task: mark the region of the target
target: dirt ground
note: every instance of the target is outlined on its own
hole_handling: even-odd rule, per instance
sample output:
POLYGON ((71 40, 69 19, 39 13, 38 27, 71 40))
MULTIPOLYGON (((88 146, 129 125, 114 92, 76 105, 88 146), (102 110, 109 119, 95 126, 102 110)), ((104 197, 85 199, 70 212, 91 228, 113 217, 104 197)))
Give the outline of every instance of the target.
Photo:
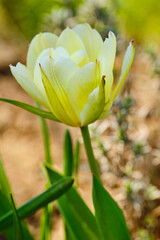
MULTIPOLYGON (((0 102, 0 152, 6 172, 12 188, 15 200, 18 206, 22 204, 40 193, 44 190, 45 186, 44 178, 39 165, 44 161, 44 155, 43 142, 40 125, 40 121, 38 117, 19 108, 6 103, 0 102)), ((148 162, 155 161, 150 167, 146 167, 147 174, 150 174, 149 170, 155 167, 160 174, 160 108, 160 85, 159 76, 153 74, 154 62, 143 52, 138 51, 135 58, 134 63, 129 75, 130 94, 136 102, 132 116, 129 119, 132 125, 129 133, 132 140, 143 141, 151 148, 148 162)), ((11 75, 7 67, 9 63, 14 63, 19 59, 23 59, 23 57, 14 52, 12 48, 7 48, 8 55, 1 59, 0 64, 0 97, 14 99, 31 104, 35 103, 28 94, 24 92, 11 75)), ((133 239, 138 239, 134 231, 137 231, 139 222, 142 218, 140 216, 137 224, 136 223, 137 215, 133 221, 130 217, 130 211, 131 205, 125 197, 122 178, 111 171, 107 171, 102 157, 102 178, 106 188, 117 201, 124 210, 131 232, 133 232, 133 239)), ((62 170, 62 152, 64 132, 66 128, 63 124, 47 121, 49 127, 51 138, 51 147, 54 165, 55 169, 62 170)), ((79 177, 79 192, 93 210, 91 196, 91 177, 84 150, 82 145, 81 150, 81 159, 79 177)), ((105 131, 102 131, 102 138, 107 146, 114 145, 113 151, 108 152, 113 159, 116 149, 124 144, 116 143, 115 138, 117 138, 117 127, 112 126, 116 123, 115 117, 111 116, 101 122, 98 122, 96 126, 102 129, 105 124, 105 131), (107 133, 111 127, 115 128, 111 137, 107 133)), ((52 238, 53 240, 62 239, 64 235, 63 230, 63 224, 60 215, 56 212, 54 219, 52 238)), ((40 211, 27 220, 30 229, 36 239, 38 239, 40 216, 40 211)), ((81 141, 80 130, 75 128, 69 128, 75 144, 76 137, 81 141)), ((157 222, 160 217, 160 209, 156 207, 152 211, 156 210, 154 217, 157 222)), ((157 228, 156 233, 156 240, 160 239, 160 235, 157 228)), ((158 177, 155 184, 158 189, 160 186, 158 177)), ((4 44, 0 43, 0 50, 4 51, 4 44)), ((94 142, 96 156, 99 153, 94 142)), ((136 169, 135 174, 142 172, 136 169)), ((155 201, 160 202, 160 197, 155 201)))

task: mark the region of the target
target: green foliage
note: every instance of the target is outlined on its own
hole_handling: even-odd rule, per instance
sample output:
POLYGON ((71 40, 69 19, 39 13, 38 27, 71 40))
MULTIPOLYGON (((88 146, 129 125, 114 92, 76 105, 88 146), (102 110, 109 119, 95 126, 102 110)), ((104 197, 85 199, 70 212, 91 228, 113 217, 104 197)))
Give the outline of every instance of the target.
POLYGON ((133 144, 133 148, 132 146, 134 154, 137 156, 141 155, 143 152, 143 146, 140 142, 136 142, 133 144))
POLYGON ((40 27, 45 14, 50 13, 53 7, 60 7, 63 1, 59 0, 54 1, 50 0, 43 1, 41 0, 23 0, 19 1, 15 0, 11 1, 6 0, 2 0, 2 2, 4 9, 5 9, 8 20, 12 25, 14 27, 24 36, 30 39, 37 33, 40 31, 40 27))
POLYGON ((63 153, 64 152, 63 158, 64 174, 66 176, 72 176, 73 168, 73 152, 72 141, 70 133, 68 129, 65 131, 64 142, 64 149, 63 153))
POLYGON ((100 182, 93 175, 93 201, 95 209, 95 214, 100 230, 101 230, 102 238, 104 240, 108 239, 109 240, 128 240, 130 239, 129 232, 127 228, 123 214, 121 210, 117 204, 108 193, 104 188, 100 182))
POLYGON ((155 238, 151 235, 149 233, 146 229, 140 229, 138 233, 139 239, 140 240, 155 240, 155 238))
POLYGON ((25 103, 14 100, 4 98, 0 98, 0 101, 6 102, 14 105, 19 107, 32 113, 41 117, 49 119, 55 121, 60 121, 50 112, 48 112, 43 110, 30 105, 25 103))
MULTIPOLYGON (((51 202, 59 197, 66 192, 70 188, 73 183, 73 179, 69 177, 66 177, 59 181, 54 184, 44 192, 36 197, 28 201, 28 202, 21 206, 16 209, 18 210, 16 210, 20 219, 24 219, 30 216, 34 213, 39 209, 46 206, 49 202, 51 202)), ((7 228, 13 224, 13 212, 11 211, 7 213, 0 218, 0 231, 1 231, 7 228)))
POLYGON ((15 206, 15 204, 11 193, 10 198, 11 196, 11 202, 13 213, 13 220, 15 228, 14 239, 19 240, 23 240, 23 234, 21 224, 21 222, 18 215, 17 210, 15 206))
POLYGON ((113 5, 116 14, 115 15, 118 21, 117 22, 122 32, 122 26, 129 36, 129 37, 133 38, 137 41, 142 42, 148 41, 160 43, 160 34, 159 36, 160 28, 160 1, 154 0, 146 0, 144 5, 144 0, 129 0, 131 1, 125 0, 115 0, 111 2, 113 5))
POLYGON ((50 14, 53 9, 57 9, 68 8, 74 13, 75 11, 82 2, 82 0, 78 1, 70 0, 44 0, 46 1, 40 0, 20 0, 22 1, 14 0, 11 1, 7 0, 2 0, 2 5, 5 12, 5 16, 9 25, 20 35, 23 36, 28 39, 32 39, 33 38, 35 34, 39 33, 41 30, 42 23, 44 22, 44 19, 47 14, 50 14))
MULTIPOLYGON (((5 171, 3 167, 2 161, 0 159, 0 216, 7 214, 5 213, 11 211, 12 207, 11 201, 10 200, 10 196, 11 190, 7 177, 5 173, 5 171)), ((33 240, 33 238, 30 233, 28 229, 26 224, 22 221, 21 224, 21 226, 23 234, 23 240, 33 240)), ((15 236, 13 234, 14 228, 12 227, 4 231, 4 233, 7 237, 10 240, 15 240, 15 236)))
MULTIPOLYGON (((77 240, 81 239, 86 240, 90 239, 95 240, 101 240, 100 235, 96 220, 94 216, 80 196, 77 192, 74 187, 70 187, 72 188, 64 195, 59 199, 57 200, 59 209, 62 215, 65 220, 66 225, 72 239, 77 240)), ((55 171, 51 169, 52 168, 46 166, 46 170, 49 176, 51 183, 53 183, 61 179, 63 179, 63 177, 55 171)))
POLYGON ((49 204, 44 208, 41 218, 40 231, 39 240, 48 240, 50 239, 51 231, 51 226, 52 228, 51 223, 52 223, 51 220, 53 209, 51 204, 49 204))

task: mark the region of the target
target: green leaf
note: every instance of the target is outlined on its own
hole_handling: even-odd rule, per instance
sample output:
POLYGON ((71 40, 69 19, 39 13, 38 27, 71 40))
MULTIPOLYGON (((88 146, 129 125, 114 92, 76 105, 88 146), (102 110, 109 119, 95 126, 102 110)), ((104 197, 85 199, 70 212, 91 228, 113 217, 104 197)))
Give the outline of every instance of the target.
POLYGON ((13 220, 15 228, 15 230, 14 239, 19 240, 23 240, 23 235, 22 231, 21 222, 17 213, 17 212, 14 201, 12 195, 13 194, 10 194, 11 202, 13 213, 13 220))
MULTIPOLYGON (((28 217, 32 215, 39 209, 46 206, 46 205, 59 197, 63 194, 70 188, 73 183, 73 179, 69 177, 67 177, 63 179, 54 184, 44 192, 36 197, 32 199, 23 205, 17 208, 17 212, 20 219, 23 219, 28 217)), ((0 231, 5 229, 13 224, 13 214, 11 210, 10 212, 9 212, 1 217, 0 220, 0 231)))
POLYGON ((4 98, 0 98, 0 101, 6 102, 14 105, 19 107, 32 113, 36 115, 39 115, 41 117, 46 118, 51 120, 60 122, 51 112, 45 111, 30 105, 25 103, 14 100, 4 98))
MULTIPOLYGON (((12 209, 12 207, 10 201, 10 196, 11 190, 7 177, 5 173, 5 171, 3 167, 2 161, 0 159, 0 216, 1 216, 5 214, 12 209)), ((23 240, 33 240, 33 238, 30 233, 28 229, 26 224, 23 221, 21 222, 22 226, 23 236, 23 240)), ((15 240, 15 239, 13 235, 13 227, 9 228, 10 229, 5 230, 5 234, 9 240, 15 240)))
MULTIPOLYGON (((44 146, 45 154, 45 161, 49 163, 50 164, 52 164, 52 158, 51 154, 50 141, 49 134, 46 121, 45 120, 43 117, 40 117, 41 122, 41 126, 43 137, 44 146)), ((41 109, 41 105, 37 102, 36 103, 37 107, 40 109, 41 109)))
POLYGON ((66 224, 65 224, 64 228, 65 226, 65 240, 73 240, 76 239, 72 237, 72 233, 71 233, 66 224))
POLYGON ((76 146, 74 156, 74 171, 76 180, 76 184, 78 187, 78 171, 79 167, 80 153, 80 144, 78 140, 76 142, 76 146))
POLYGON ((7 177, 5 173, 1 159, 0 160, 0 188, 3 193, 8 199, 10 198, 10 194, 11 190, 10 185, 8 181, 7 177))
POLYGON ((51 218, 53 210, 53 208, 52 204, 48 204, 44 209, 44 210, 41 217, 40 231, 40 235, 39 240, 48 240, 50 239, 51 231, 51 218))
MULTIPOLYGON (((71 235, 72 239, 77 240, 83 239, 84 240, 90 240, 88 239, 96 240, 100 240, 100 235, 99 230, 95 217, 82 199, 74 187, 70 187, 72 188, 65 194, 57 200, 59 209, 61 213, 65 220, 66 225, 71 235)), ((50 166, 46 166, 46 169, 50 179, 51 183, 53 183, 64 178, 60 174, 50 168, 50 166)))
POLYGON ((73 157, 72 142, 71 136, 69 131, 68 128, 65 132, 64 143, 64 154, 63 158, 64 174, 66 176, 72 176, 73 168, 73 157))
POLYGON ((126 225, 125 219, 123 214, 121 210, 117 204, 112 198, 95 176, 93 176, 93 200, 95 211, 96 218, 100 229, 101 230, 102 238, 104 240, 130 240, 130 237, 128 229, 126 225))
MULTIPOLYGON (((53 207, 52 204, 48 204, 44 209, 41 216, 40 231, 39 240, 50 240, 51 230, 51 219, 53 211, 53 207)), ((49 134, 46 121, 43 117, 40 117, 41 123, 42 132, 43 136, 44 147, 45 153, 45 162, 51 164, 52 164, 52 158, 51 154, 50 141, 49 134)), ((50 185, 49 181, 50 180, 46 179, 46 187, 47 189, 50 185)), ((37 102, 36 103, 37 107, 41 109, 41 105, 37 102)), ((43 169, 42 167, 42 170, 44 173, 43 169)))

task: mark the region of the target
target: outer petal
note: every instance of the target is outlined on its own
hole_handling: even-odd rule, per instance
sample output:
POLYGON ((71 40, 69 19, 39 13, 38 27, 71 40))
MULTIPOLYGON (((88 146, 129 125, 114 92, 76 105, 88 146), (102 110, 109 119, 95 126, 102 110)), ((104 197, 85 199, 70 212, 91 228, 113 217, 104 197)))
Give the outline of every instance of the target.
POLYGON ((115 59, 116 51, 116 39, 114 33, 110 32, 109 34, 109 38, 106 38, 100 50, 98 58, 100 60, 101 64, 101 74, 106 76, 105 93, 106 100, 107 102, 110 95, 110 92, 112 87, 113 81, 113 68, 115 59))
POLYGON ((17 63, 16 67, 12 66, 10 68, 13 75, 17 81, 26 92, 34 98, 34 99, 47 108, 48 108, 48 103, 47 99, 43 97, 43 96, 36 85, 32 80, 32 77, 30 73, 26 67, 22 64, 21 63, 17 63))
POLYGON ((82 67, 77 69, 70 77, 68 82, 66 90, 68 95, 71 100, 72 107, 79 117, 81 112, 88 99, 89 94, 99 85, 97 84, 96 86, 96 78, 95 74, 96 68, 96 64, 92 62, 93 63, 88 63, 88 64, 82 67))
POLYGON ((80 24, 78 25, 72 29, 81 39, 83 41, 87 54, 88 52, 89 61, 95 62, 96 58, 97 59, 99 51, 103 43, 103 41, 100 35, 96 30, 91 28, 89 24, 80 24))
POLYGON ((130 68, 133 61, 134 55, 134 44, 133 40, 132 40, 129 45, 125 54, 123 62, 122 67, 121 73, 119 81, 112 94, 111 99, 112 100, 114 100, 119 92, 126 78, 130 68))
MULTIPOLYGON (((42 51, 38 57, 35 64, 34 73, 34 81, 39 89, 43 94, 44 95, 46 96, 45 90, 43 84, 42 80, 41 71, 39 65, 43 60, 43 59, 45 56, 49 56, 56 60, 57 59, 60 57, 70 58, 69 55, 65 49, 61 47, 59 47, 54 50, 53 48, 49 48, 42 51)), ((62 66, 61 67, 62 69, 62 66)))
POLYGON ((81 116, 82 126, 88 125, 89 124, 93 122, 98 119, 101 114, 103 111, 105 103, 105 95, 104 84, 105 86, 104 78, 102 78, 102 80, 99 86, 89 95, 88 100, 83 109, 80 115, 81 116))
MULTIPOLYGON (((48 99, 50 103, 50 106, 52 111, 57 117, 59 119, 63 122, 69 125, 74 126, 79 126, 81 125, 80 120, 76 115, 72 108, 69 98, 65 90, 65 86, 67 82, 68 76, 70 74, 70 70, 73 69, 74 63, 77 68, 77 66, 74 62, 72 65, 72 68, 68 67, 70 65, 64 65, 63 58, 58 58, 56 62, 50 57, 46 56, 43 60, 41 64, 41 70, 42 74, 43 82, 48 99)), ((71 64, 71 60, 67 59, 66 64, 67 62, 71 64)))
POLYGON ((55 34, 51 33, 41 33, 37 35, 36 35, 31 42, 29 48, 27 56, 27 66, 33 73, 35 64, 37 58, 41 52, 45 49, 50 48, 55 48, 58 37, 55 34))

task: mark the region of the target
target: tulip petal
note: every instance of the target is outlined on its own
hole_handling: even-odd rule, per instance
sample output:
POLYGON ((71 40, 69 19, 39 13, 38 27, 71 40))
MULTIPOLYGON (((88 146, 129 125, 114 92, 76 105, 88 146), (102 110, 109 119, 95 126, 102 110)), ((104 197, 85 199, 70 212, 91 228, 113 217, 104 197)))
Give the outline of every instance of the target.
POLYGON ((82 126, 85 126, 93 122, 98 119, 101 114, 103 111, 105 103, 105 88, 104 90, 105 83, 104 79, 102 76, 102 80, 100 84, 97 88, 93 90, 93 92, 89 95, 87 103, 85 104, 83 109, 80 114, 82 123, 82 126))
POLYGON ((130 68, 133 61, 134 55, 134 43, 132 40, 129 45, 125 54, 122 66, 121 74, 119 80, 119 81, 112 94, 111 99, 112 100, 114 100, 119 92, 126 78, 130 68))
MULTIPOLYGON (((80 126, 81 124, 79 119, 75 114, 73 110, 70 102, 65 90, 64 91, 65 84, 63 87, 63 83, 67 84, 67 80, 65 83, 65 77, 68 78, 69 70, 68 72, 63 69, 67 68, 68 69, 66 65, 62 68, 63 64, 62 63, 62 59, 60 58, 55 61, 50 57, 46 56, 43 60, 41 64, 42 81, 43 81, 44 86, 50 105, 51 110, 58 119, 67 124, 73 126, 80 126)), ((69 62, 69 59, 67 59, 67 62, 69 62)), ((72 69, 70 68, 69 68, 70 71, 72 69)))
POLYGON ((96 59, 98 55, 100 49, 103 43, 103 41, 100 35, 96 30, 91 28, 89 24, 80 24, 78 25, 72 29, 81 39, 83 41, 87 54, 88 52, 89 61, 94 62, 95 62, 96 59))
POLYGON ((96 88, 99 84, 96 85, 96 78, 95 76, 96 64, 92 62, 93 63, 88 63, 88 64, 80 68, 77 68, 77 70, 73 72, 69 79, 66 90, 71 101, 72 106, 79 117, 81 112, 88 99, 89 94, 96 88))
POLYGON ((27 67, 20 63, 17 63, 16 67, 12 66, 10 68, 13 75, 17 81, 26 92, 34 98, 34 99, 47 108, 48 108, 48 102, 47 100, 42 94, 39 90, 35 83, 32 81, 32 77, 30 73, 27 68, 27 67))
POLYGON ((71 29, 67 28, 63 31, 62 31, 61 35, 59 37, 57 42, 56 47, 60 47, 60 46, 66 49, 69 54, 70 55, 71 55, 76 52, 80 50, 83 50, 84 48, 84 46, 81 40, 78 36, 78 35, 74 33, 71 29))
MULTIPOLYGON (((35 64, 34 73, 34 81, 39 88, 40 91, 46 96, 45 90, 44 87, 42 80, 41 71, 39 65, 42 61, 45 56, 49 56, 56 60, 57 59, 60 57, 70 58, 69 54, 67 52, 64 48, 60 47, 59 47, 54 50, 53 48, 49 48, 42 51, 38 57, 35 64)), ((62 66, 61 67, 62 69, 62 66)))
POLYGON ((37 35, 36 35, 31 42, 29 48, 27 56, 27 66, 31 71, 32 73, 34 70, 34 68, 36 60, 39 55, 44 49, 51 48, 55 48, 58 37, 55 34, 51 33, 41 33, 37 35))
POLYGON ((108 101, 110 94, 113 83, 113 68, 115 60, 116 50, 116 38, 114 34, 115 33, 110 32, 109 34, 109 38, 106 38, 100 50, 98 58, 100 60, 101 64, 101 74, 106 76, 105 81, 106 79, 105 88, 105 93, 106 101, 108 101))

